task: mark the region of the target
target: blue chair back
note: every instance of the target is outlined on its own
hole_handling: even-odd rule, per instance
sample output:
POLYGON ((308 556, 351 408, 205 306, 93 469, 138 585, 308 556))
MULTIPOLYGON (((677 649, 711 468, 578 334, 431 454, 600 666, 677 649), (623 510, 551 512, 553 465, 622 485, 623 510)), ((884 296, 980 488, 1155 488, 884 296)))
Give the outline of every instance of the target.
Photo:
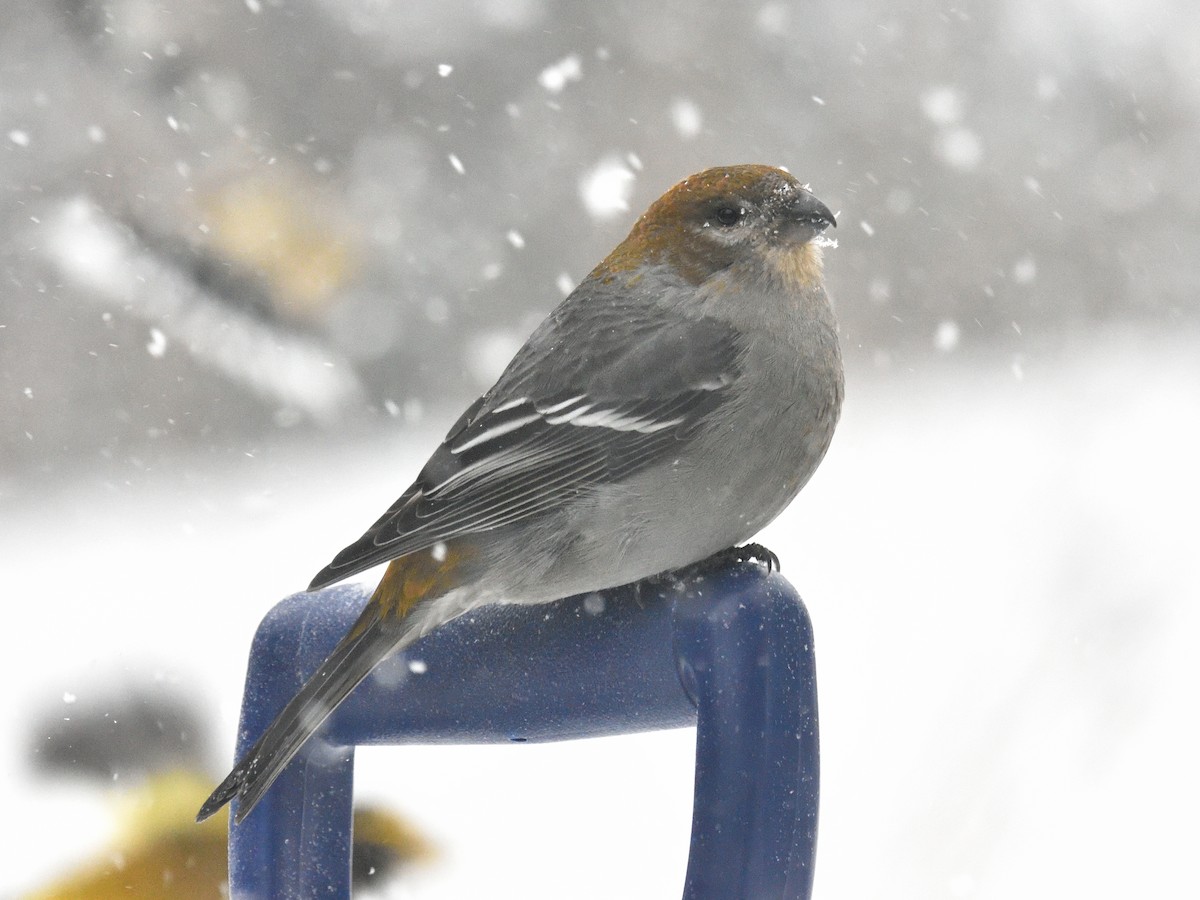
MULTIPOLYGON (((230 885, 234 898, 349 898, 353 749, 360 744, 535 742, 696 726, 697 746, 691 847, 683 895, 686 900, 807 900, 811 893, 817 826, 819 767, 815 670, 811 621, 789 582, 750 562, 716 572, 642 584, 544 605, 497 605, 473 611, 438 629, 385 663, 346 700, 289 765, 244 823, 230 826, 230 885)), ((253 642, 243 703, 238 754, 244 753, 352 624, 370 593, 350 584, 286 598, 265 617, 253 642)))

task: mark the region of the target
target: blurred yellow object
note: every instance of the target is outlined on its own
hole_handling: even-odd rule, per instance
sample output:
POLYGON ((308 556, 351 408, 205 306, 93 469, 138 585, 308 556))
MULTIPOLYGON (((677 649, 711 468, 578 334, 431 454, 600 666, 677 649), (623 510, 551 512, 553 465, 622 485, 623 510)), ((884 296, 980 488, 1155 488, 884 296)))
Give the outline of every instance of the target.
POLYGON ((346 229, 335 224, 332 212, 318 199, 316 189, 299 177, 290 177, 282 170, 269 178, 258 175, 227 183, 206 196, 202 204, 212 248, 223 257, 260 273, 266 279, 276 311, 290 319, 311 319, 322 313, 354 268, 346 229))
MULTIPOLYGON (((100 900, 138 898, 142 900, 225 900, 228 896, 227 842, 228 817, 215 817, 199 825, 194 822, 194 810, 208 793, 211 779, 196 772, 178 771, 153 777, 140 788, 121 797, 119 834, 112 847, 100 858, 90 862, 56 884, 27 896, 26 900, 100 900)), ((356 887, 368 880, 386 879, 406 864, 431 860, 436 855, 431 845, 416 829, 391 813, 367 807, 354 813, 354 870, 356 887)))

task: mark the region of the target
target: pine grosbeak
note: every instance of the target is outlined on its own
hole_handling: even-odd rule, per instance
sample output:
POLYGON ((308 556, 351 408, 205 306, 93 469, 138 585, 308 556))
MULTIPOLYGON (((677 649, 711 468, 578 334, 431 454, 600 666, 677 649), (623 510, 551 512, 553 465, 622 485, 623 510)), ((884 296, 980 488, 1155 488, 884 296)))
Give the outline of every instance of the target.
POLYGON ((356 624, 202 807, 201 820, 238 796, 237 821, 246 816, 303 743, 382 659, 472 607, 495 602, 539 603, 622 585, 697 562, 750 538, 787 506, 813 473, 829 447, 843 398, 843 376, 835 319, 823 285, 821 233, 836 222, 832 213, 789 173, 759 164, 708 169, 677 184, 648 209, 625 239, 540 325, 491 389, 465 411, 407 491, 359 538, 313 578, 313 591, 385 562, 391 562, 356 624))

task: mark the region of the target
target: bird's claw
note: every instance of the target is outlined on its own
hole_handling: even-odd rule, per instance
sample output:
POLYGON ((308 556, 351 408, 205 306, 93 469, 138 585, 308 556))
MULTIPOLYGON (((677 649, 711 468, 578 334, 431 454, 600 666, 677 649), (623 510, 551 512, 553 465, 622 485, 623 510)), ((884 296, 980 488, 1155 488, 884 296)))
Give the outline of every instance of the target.
POLYGON ((694 570, 698 572, 705 572, 725 568, 732 565, 754 561, 764 565, 769 573, 781 571, 781 566, 778 556, 772 551, 759 543, 748 543, 740 546, 734 546, 721 551, 695 564, 694 570))
POLYGON ((766 566, 768 573, 781 571, 781 565, 778 556, 768 548, 758 543, 748 543, 739 547, 733 547, 728 550, 730 562, 745 562, 756 561, 766 566))

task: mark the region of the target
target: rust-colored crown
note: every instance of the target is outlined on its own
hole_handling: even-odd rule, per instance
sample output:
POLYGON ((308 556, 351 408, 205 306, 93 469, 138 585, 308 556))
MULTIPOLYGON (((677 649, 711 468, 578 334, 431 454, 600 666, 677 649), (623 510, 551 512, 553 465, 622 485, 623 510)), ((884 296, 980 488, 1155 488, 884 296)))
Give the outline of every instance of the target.
POLYGON ((696 223, 703 219, 705 209, 720 198, 741 199, 758 205, 784 194, 803 188, 791 174, 775 167, 755 164, 710 168, 682 180, 656 200, 636 222, 627 238, 593 271, 592 277, 607 280, 667 257, 680 274, 690 283, 698 284, 714 272, 728 265, 730 261, 717 247, 698 245, 693 233, 696 223))

